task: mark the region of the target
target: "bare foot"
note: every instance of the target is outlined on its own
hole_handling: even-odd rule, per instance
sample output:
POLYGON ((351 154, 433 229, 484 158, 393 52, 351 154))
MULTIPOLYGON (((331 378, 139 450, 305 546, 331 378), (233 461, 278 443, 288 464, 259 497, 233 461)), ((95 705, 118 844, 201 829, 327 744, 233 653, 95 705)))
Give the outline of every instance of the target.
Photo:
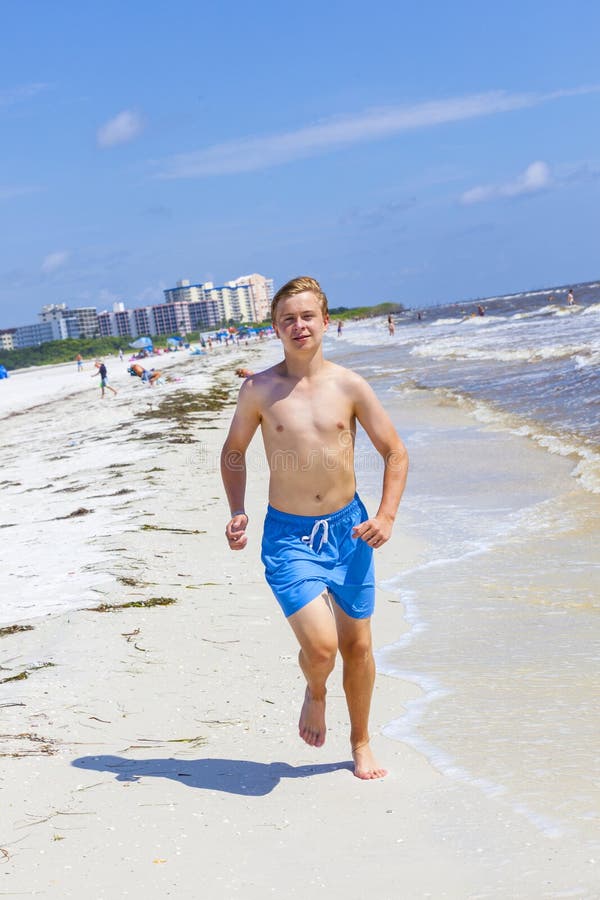
POLYGON ((325 743, 326 728, 325 719, 325 699, 321 700, 316 700, 311 697, 307 688, 300 716, 299 725, 299 734, 304 741, 311 746, 320 747, 325 743))
POLYGON ((374 757, 370 747, 369 740, 359 744, 352 748, 352 754, 355 766, 354 771, 354 775, 363 780, 369 780, 383 778, 388 774, 387 770, 379 766, 374 757))

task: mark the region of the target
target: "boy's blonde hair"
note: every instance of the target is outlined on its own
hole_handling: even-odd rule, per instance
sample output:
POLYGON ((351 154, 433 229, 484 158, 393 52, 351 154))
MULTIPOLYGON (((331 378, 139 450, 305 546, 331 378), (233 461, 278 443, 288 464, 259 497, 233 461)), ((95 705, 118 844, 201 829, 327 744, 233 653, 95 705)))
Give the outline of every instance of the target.
POLYGON ((322 313, 324 318, 328 315, 328 302, 326 296, 317 280, 309 276, 300 276, 289 281, 279 289, 272 300, 271 309, 271 320, 275 322, 275 316, 278 303, 284 298, 296 295, 305 291, 309 291, 313 293, 321 306, 322 313))

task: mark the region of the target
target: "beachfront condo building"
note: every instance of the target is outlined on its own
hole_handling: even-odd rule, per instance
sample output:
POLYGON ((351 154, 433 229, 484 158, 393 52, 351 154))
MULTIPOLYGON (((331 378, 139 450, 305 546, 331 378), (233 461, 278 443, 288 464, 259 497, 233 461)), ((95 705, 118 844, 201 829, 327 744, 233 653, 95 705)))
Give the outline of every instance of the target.
POLYGON ((94 337, 98 335, 99 331, 97 311, 95 307, 78 307, 71 310, 65 303, 44 305, 38 315, 38 319, 43 323, 62 321, 66 323, 67 337, 94 337))
POLYGON ((263 321, 270 316, 270 305, 273 294, 273 280, 266 278, 257 272, 225 283, 217 287, 211 282, 192 284, 187 280, 178 281, 176 287, 164 291, 165 303, 170 304, 179 302, 197 305, 198 321, 208 328, 214 327, 223 321, 232 322, 256 322, 263 321))
POLYGON ((14 332, 13 339, 14 349, 22 349, 28 347, 38 346, 49 341, 62 340, 70 337, 67 327, 67 321, 63 319, 51 321, 34 323, 34 324, 17 327, 14 332))
POLYGON ((10 350, 14 349, 14 334, 16 330, 15 328, 9 328, 0 330, 0 350, 10 350))
POLYGON ((156 329, 154 333, 163 335, 172 334, 179 334, 183 335, 192 330, 192 327, 188 302, 176 301, 176 302, 160 304, 153 307, 153 312, 156 329))
MULTIPOLYGON (((136 336, 139 334, 147 334, 151 333, 149 329, 138 330, 134 314, 137 310, 126 309, 123 303, 114 303, 112 311, 103 311, 98 314, 98 327, 100 336, 107 337, 123 337, 136 336)), ((149 323, 145 319, 141 324, 145 325, 149 323)))
POLYGON ((244 276, 226 284, 230 286, 244 287, 246 291, 248 309, 245 311, 253 314, 242 317, 246 321, 261 322, 270 318, 271 312, 271 304, 274 294, 273 279, 267 278, 257 273, 244 276))

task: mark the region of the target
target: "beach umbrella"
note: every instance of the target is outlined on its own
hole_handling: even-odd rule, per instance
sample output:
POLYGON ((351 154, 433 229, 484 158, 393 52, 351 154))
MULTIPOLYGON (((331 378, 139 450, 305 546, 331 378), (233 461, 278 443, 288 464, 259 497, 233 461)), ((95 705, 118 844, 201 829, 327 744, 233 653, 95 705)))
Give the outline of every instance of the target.
POLYGON ((151 338, 147 336, 139 338, 135 341, 129 344, 129 347, 135 349, 145 349, 152 348, 153 342, 151 338))

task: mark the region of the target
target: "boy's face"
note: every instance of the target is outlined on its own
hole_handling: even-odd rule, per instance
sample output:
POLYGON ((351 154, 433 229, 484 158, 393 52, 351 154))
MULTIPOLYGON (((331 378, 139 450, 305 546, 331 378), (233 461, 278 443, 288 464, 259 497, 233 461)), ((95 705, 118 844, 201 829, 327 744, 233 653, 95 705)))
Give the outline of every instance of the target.
POLYGON ((286 350, 301 351, 305 349, 313 349, 321 344, 323 335, 327 329, 329 320, 328 316, 324 317, 320 302, 310 290, 295 295, 282 298, 277 305, 273 326, 277 335, 281 340, 286 350))

